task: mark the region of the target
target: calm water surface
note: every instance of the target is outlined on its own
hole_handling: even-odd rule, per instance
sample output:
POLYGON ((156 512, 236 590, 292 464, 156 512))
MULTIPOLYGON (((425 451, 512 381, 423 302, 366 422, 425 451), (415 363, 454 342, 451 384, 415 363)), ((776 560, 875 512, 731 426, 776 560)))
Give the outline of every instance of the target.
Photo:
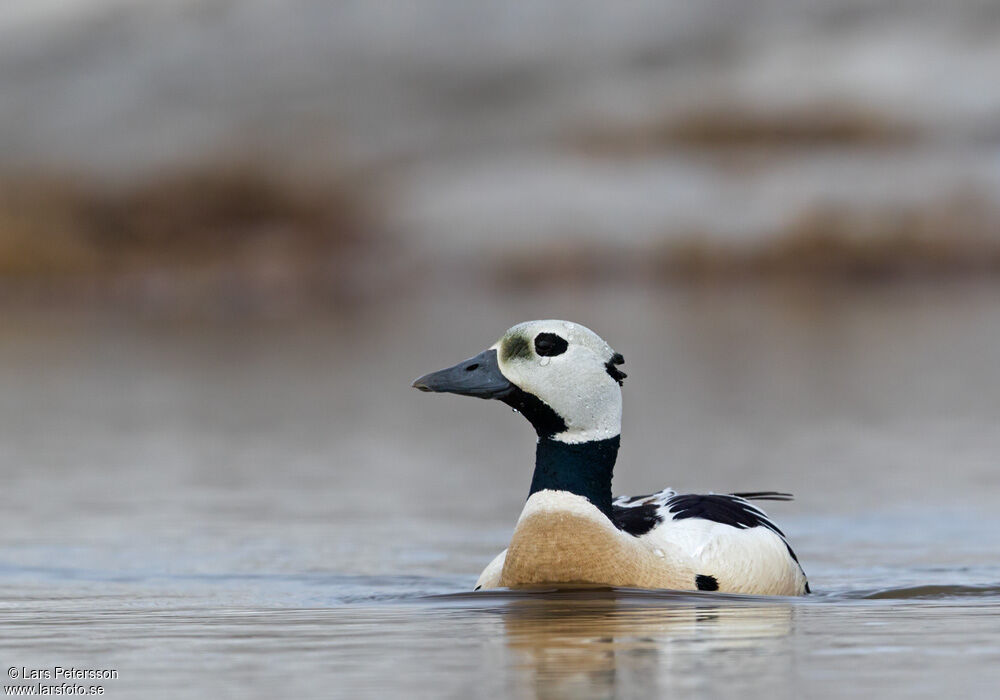
POLYGON ((119 678, 103 682, 108 697, 642 697, 853 697, 862 692, 904 697, 994 697, 1000 682, 1000 430, 1000 286, 966 286, 831 293, 749 289, 693 292, 632 290, 497 298, 440 294, 333 320, 249 324, 137 322, 95 317, 10 317, 0 329, 0 661, 7 666, 117 668, 119 678), (504 546, 527 492, 533 451, 532 430, 501 404, 419 394, 408 387, 413 377, 473 355, 518 320, 562 316, 592 326, 626 356, 625 425, 615 491, 784 489, 796 493, 795 503, 768 505, 802 560, 816 594, 802 599, 608 590, 469 594, 481 567, 504 546))

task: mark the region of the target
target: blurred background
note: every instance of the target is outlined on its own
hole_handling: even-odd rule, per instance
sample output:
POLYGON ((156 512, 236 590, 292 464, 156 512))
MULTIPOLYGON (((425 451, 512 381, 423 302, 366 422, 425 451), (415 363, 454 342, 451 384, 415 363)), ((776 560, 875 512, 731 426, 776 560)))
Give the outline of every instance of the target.
POLYGON ((604 3, 533 0, 511 7, 440 0, 406 3, 231 0, 8 0, 0 11, 0 136, 3 182, 0 203, 0 279, 5 299, 110 303, 133 312, 255 314, 387 300, 433 285, 643 283, 799 276, 850 280, 995 274, 1000 262, 999 12, 996 2, 737 1, 604 3))
MULTIPOLYGON (((798 499, 771 507, 819 593, 1000 582, 997 398, 1000 393, 1000 8, 995 1, 744 0, 658 1, 526 0, 522 2, 253 0, 5 0, 0 6, 0 323, 0 583, 12 609, 36 613, 114 607, 309 607, 466 590, 507 540, 528 489, 534 445, 530 428, 501 405, 415 393, 412 378, 478 353, 516 321, 557 316, 590 326, 626 357, 625 424, 615 492, 784 490, 798 499)), ((954 643, 961 657, 922 656, 922 628, 877 647, 905 649, 927 693, 976 690, 984 660, 996 645, 954 643)), ((862 642, 834 656, 808 653, 836 640, 809 636, 794 672, 816 678, 846 670, 898 688, 898 681, 862 642)), ((191 649, 111 624, 108 638, 134 635, 140 650, 127 657, 111 645, 99 652, 145 672, 131 677, 171 694, 172 672, 159 657, 186 659, 191 649)), ((18 653, 49 654, 54 639, 12 628, 18 653)), ((60 657, 89 659, 88 635, 67 625, 60 657)), ((410 660, 414 691, 443 667, 417 654, 410 660)), ((338 670, 359 688, 388 677, 357 663, 338 670)), ((217 668, 235 664, 236 652, 207 642, 217 668)), ((790 672, 763 665, 768 698, 790 672)), ((821 620, 822 633, 847 633, 860 619, 848 613, 840 630, 821 620)), ((703 673, 695 658, 661 673, 703 673)))

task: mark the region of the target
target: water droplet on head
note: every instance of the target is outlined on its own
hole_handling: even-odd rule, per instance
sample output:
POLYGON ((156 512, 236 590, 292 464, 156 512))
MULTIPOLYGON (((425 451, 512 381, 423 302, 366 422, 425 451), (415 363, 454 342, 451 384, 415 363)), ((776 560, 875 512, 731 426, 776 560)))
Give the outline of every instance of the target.
POLYGON ((541 357, 539 362, 540 366, 544 366, 543 367, 548 365, 550 361, 550 357, 546 356, 542 356, 544 357, 541 357))
POLYGON ((512 408, 512 412, 516 414, 519 413, 518 409, 514 408, 512 408))
POLYGON ((664 553, 661 549, 657 548, 653 550, 656 556, 662 558, 666 555, 664 553))

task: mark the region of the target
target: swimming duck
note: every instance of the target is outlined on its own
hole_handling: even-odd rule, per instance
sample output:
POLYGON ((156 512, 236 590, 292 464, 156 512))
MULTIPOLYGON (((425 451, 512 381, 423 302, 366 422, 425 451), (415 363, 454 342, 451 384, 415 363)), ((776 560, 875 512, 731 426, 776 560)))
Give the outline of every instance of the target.
POLYGON ((578 324, 557 320, 539 320, 514 325, 489 349, 452 367, 424 375, 413 382, 414 388, 503 401, 527 418, 537 433, 536 462, 529 494, 509 545, 483 570, 475 589, 556 584, 591 584, 653 589, 696 590, 772 595, 799 595, 810 592, 807 579, 783 533, 752 500, 790 500, 787 494, 766 491, 728 494, 679 494, 670 489, 642 496, 612 498, 611 482, 620 442, 624 358, 594 332, 578 324))

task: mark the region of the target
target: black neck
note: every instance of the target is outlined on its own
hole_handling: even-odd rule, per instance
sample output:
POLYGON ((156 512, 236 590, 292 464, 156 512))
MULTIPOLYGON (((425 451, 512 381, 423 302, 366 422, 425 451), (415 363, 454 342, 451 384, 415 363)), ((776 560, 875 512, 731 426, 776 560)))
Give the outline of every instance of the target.
POLYGON ((539 439, 536 450, 536 463, 529 496, 539 491, 549 489, 569 492, 585 497, 610 519, 612 515, 611 481, 620 443, 620 435, 609 439, 575 444, 568 444, 544 437, 539 439))

